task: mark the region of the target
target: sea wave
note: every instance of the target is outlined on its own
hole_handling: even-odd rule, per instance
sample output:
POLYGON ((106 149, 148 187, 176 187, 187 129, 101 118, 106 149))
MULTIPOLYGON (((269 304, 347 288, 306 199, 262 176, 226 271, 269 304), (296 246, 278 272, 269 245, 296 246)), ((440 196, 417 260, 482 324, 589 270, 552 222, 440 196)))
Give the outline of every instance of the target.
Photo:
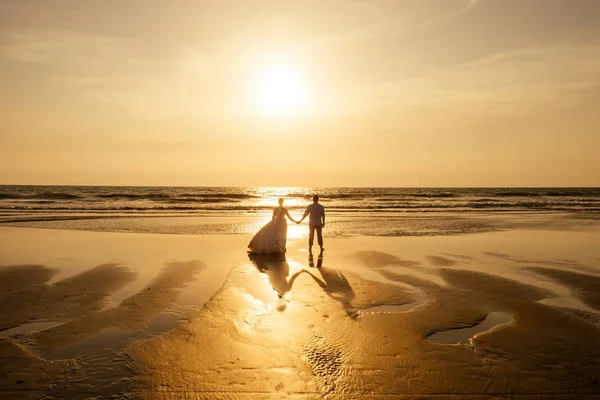
POLYGON ((171 196, 164 194, 146 194, 124 193, 110 193, 108 194, 98 194, 93 197, 104 199, 118 199, 139 200, 161 200, 170 199, 171 196))
POLYGON ((500 192, 497 192, 493 194, 494 196, 503 197, 537 197, 542 195, 543 194, 538 192, 522 191, 504 191, 500 192))
POLYGON ((585 188, 585 190, 579 189, 539 189, 526 190, 504 190, 493 193, 494 196, 503 197, 600 197, 600 188, 585 188))
POLYGON ((12 199, 17 200, 22 199, 26 200, 28 199, 51 200, 71 200, 82 199, 82 196, 70 193, 52 192, 35 193, 29 194, 12 193, 0 192, 0 199, 12 199))
POLYGON ((204 198, 208 198, 215 197, 213 198, 236 199, 250 199, 261 198, 261 196, 249 194, 239 193, 184 193, 182 194, 177 194, 177 197, 185 198, 190 197, 196 198, 200 197, 204 198))
POLYGON ((427 198, 451 198, 458 197, 461 195, 456 193, 442 192, 441 193, 435 192, 426 192, 424 193, 416 193, 408 195, 411 197, 415 197, 420 198, 418 197, 427 198))
POLYGON ((52 186, 0 186, 0 210, 10 211, 85 212, 138 212, 142 213, 167 212, 179 213, 220 212, 265 212, 275 206, 277 198, 284 197, 291 210, 302 209, 310 203, 313 194, 321 194, 322 202, 328 210, 342 213, 369 212, 471 212, 536 210, 551 211, 597 211, 600 206, 600 188, 406 188, 319 188, 313 189, 291 188, 246 188, 170 187, 86 187, 52 186))
MULTIPOLYGON (((89 204, 62 204, 51 201, 37 201, 24 204, 0 204, 0 210, 4 211, 19 210, 42 211, 146 211, 151 212, 162 211, 166 212, 173 211, 271 211, 274 206, 266 205, 251 205, 231 204, 230 202, 216 199, 211 199, 197 203, 172 201, 160 205, 151 203, 145 205, 113 205, 105 203, 89 204)), ((511 209, 516 210, 555 210, 594 211, 600 207, 600 202, 578 202, 572 203, 550 202, 520 201, 518 202, 466 202, 435 204, 394 204, 378 205, 374 204, 352 205, 331 205, 326 207, 328 211, 350 212, 355 211, 401 211, 405 210, 418 211, 425 211, 438 210, 442 211, 486 209, 493 210, 511 209)), ((288 207, 292 211, 304 210, 304 206, 288 207)))

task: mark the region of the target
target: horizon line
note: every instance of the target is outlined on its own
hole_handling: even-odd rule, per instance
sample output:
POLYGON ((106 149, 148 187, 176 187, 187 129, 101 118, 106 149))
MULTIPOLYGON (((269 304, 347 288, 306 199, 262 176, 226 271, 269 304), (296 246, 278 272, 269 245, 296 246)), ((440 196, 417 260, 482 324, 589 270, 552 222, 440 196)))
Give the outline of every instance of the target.
POLYGON ((96 184, 0 184, 0 187, 13 186, 35 186, 74 187, 126 187, 149 188, 244 188, 248 189, 257 188, 287 188, 310 189, 368 189, 600 189, 600 186, 365 186, 282 186, 278 185, 266 186, 233 186, 211 185, 118 185, 96 184))

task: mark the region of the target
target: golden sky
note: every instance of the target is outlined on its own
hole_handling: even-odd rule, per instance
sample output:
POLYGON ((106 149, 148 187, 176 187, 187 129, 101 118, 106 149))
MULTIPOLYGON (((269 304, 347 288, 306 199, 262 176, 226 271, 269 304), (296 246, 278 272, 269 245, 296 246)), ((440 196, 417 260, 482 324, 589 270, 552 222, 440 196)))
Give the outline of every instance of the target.
POLYGON ((295 1, 209 0, 97 0, 0 0, 0 184, 93 184, 120 185, 269 186, 600 186, 600 0, 301 0, 295 1))

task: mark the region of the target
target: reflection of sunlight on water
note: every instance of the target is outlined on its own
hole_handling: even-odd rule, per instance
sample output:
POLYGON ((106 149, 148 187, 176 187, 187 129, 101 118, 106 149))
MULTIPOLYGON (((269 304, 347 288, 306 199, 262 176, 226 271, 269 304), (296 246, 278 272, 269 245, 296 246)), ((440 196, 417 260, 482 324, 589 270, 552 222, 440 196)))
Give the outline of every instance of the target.
POLYGON ((257 306, 254 311, 258 315, 263 315, 271 312, 275 310, 281 312, 291 307, 293 298, 292 291, 294 281, 304 269, 303 265, 281 255, 279 256, 259 256, 251 262, 257 267, 262 276, 262 282, 258 285, 254 287, 258 290, 253 290, 252 299, 253 303, 257 306))
POLYGON ((287 196, 309 197, 311 189, 292 187, 265 187, 257 189, 256 195, 261 197, 261 199, 257 201, 256 206, 278 207, 278 198, 284 198, 284 206, 293 208, 304 205, 304 202, 297 198, 291 198, 287 196))
MULTIPOLYGON (((266 207, 272 207, 274 208, 279 206, 278 201, 279 197, 267 197, 259 200, 255 203, 255 206, 266 207)), ((297 207, 301 204, 300 203, 297 199, 284 199, 284 207, 288 208, 291 207, 297 207)))
POLYGON ((253 305, 253 308, 249 309, 248 312, 241 315, 239 319, 234 319, 234 324, 242 331, 249 333, 253 333, 256 325, 262 316, 270 312, 275 308, 275 304, 268 304, 248 293, 240 290, 234 290, 233 292, 238 294, 251 304, 253 305))
MULTIPOLYGON (((258 207, 270 207, 274 208, 278 207, 278 198, 284 198, 284 207, 288 208, 291 216, 296 220, 300 220, 304 211, 303 207, 310 203, 306 200, 304 200, 300 197, 308 197, 311 193, 311 189, 292 187, 266 187, 262 188, 257 188, 256 195, 261 196, 254 205, 258 207), (299 198, 287 197, 288 196, 299 196, 299 198)), ((296 239, 308 237, 308 229, 305 223, 298 225, 293 222, 288 220, 288 230, 287 239, 296 239)), ((266 224, 271 220, 272 213, 265 210, 267 213, 264 217, 248 225, 245 230, 249 233, 256 233, 266 224)))
POLYGON ((304 238, 308 236, 308 229, 306 224, 304 223, 299 225, 297 224, 292 223, 291 225, 288 225, 288 233, 287 235, 288 239, 295 239, 304 238))
POLYGON ((305 269, 303 264, 297 262, 292 260, 289 257, 287 261, 290 268, 290 274, 293 274, 304 269, 305 269))
POLYGON ((311 189, 302 188, 298 187, 261 187, 257 189, 257 194, 264 197, 271 196, 281 197, 286 196, 290 194, 301 194, 305 193, 305 194, 309 193, 311 189))

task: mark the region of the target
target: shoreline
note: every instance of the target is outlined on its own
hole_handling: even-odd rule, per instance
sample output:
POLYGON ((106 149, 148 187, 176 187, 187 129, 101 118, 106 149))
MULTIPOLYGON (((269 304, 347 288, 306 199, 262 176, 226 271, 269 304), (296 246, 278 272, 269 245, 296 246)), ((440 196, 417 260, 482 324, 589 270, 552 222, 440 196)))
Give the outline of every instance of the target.
MULTIPOLYGON (((502 212, 487 212, 400 213, 328 213, 327 219, 329 223, 325 233, 330 238, 359 236, 378 237, 399 237, 464 235, 515 230, 538 230, 594 232, 600 229, 600 214, 594 213, 512 211, 502 212)), ((28 216, 16 220, 0 214, 0 227, 14 227, 103 232, 143 233, 189 235, 240 234, 252 235, 270 219, 270 213, 239 215, 225 215, 215 212, 210 214, 200 215, 107 215, 87 217, 51 213, 31 221, 28 216)), ((305 238, 307 234, 306 224, 299 225, 288 223, 288 238, 305 238)), ((296 209, 291 213, 300 215, 296 209)))

